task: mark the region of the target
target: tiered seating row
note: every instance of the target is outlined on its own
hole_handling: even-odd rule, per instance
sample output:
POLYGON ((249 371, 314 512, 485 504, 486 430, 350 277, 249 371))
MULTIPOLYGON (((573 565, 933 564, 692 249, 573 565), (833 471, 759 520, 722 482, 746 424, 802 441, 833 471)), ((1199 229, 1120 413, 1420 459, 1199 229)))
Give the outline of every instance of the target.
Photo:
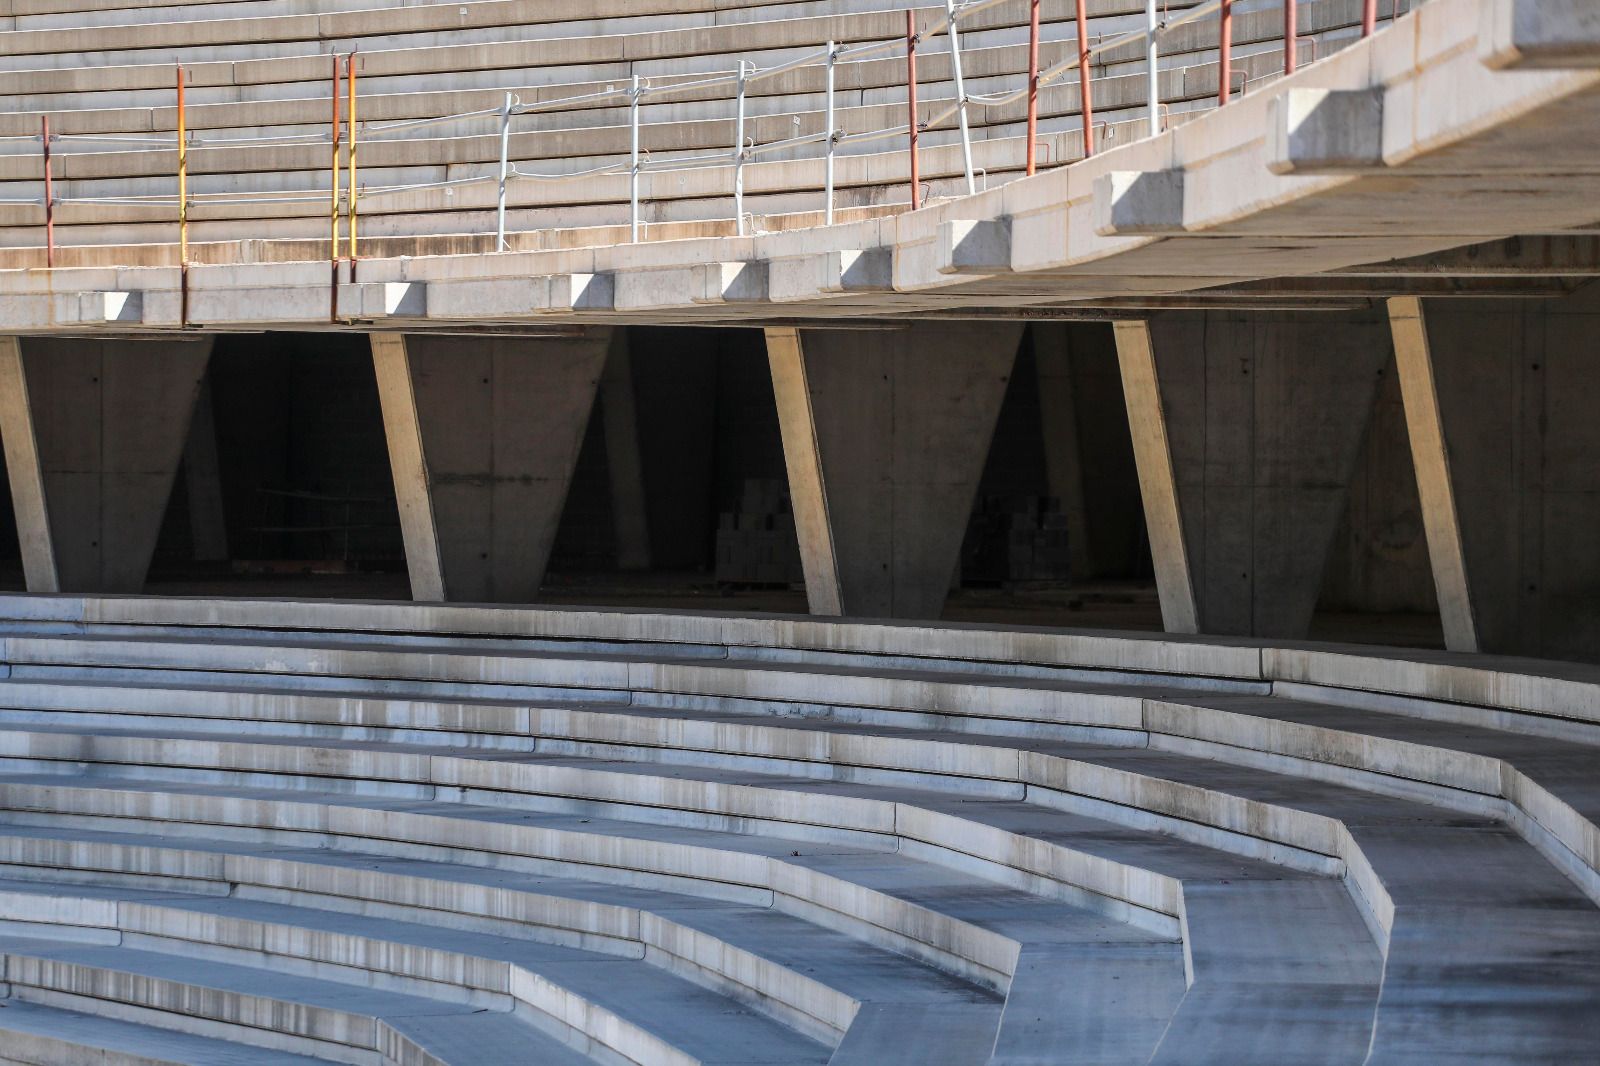
MULTIPOLYGON (((1096 1007, 1056 992, 1057 1025, 1022 1026, 1011 1006, 1049 995, 1049 979, 1096 956, 1077 935, 1048 944, 992 918, 992 892, 1072 915, 1075 930, 1133 921, 1094 968, 1165 1005, 1126 1034, 1115 1061, 1271 1062, 1310 1009, 1319 1038, 1308 1061, 1417 1060, 1476 1042, 1522 1061, 1559 1061, 1594 1036, 1581 1022, 1562 1026, 1510 990, 1525 983, 1528 952, 1552 961, 1536 1001, 1592 1004, 1600 975, 1563 963, 1600 933, 1579 885, 1595 886, 1592 725, 1550 721, 1583 706, 1595 679, 1328 652, 1058 634, 579 612, 134 600, 13 600, 1 786, 15 831, 60 841, 36 855, 58 863, 80 834, 183 833, 210 850, 328 838, 342 851, 491 868, 509 861, 532 874, 709 898, 754 890, 777 910, 918 958, 1008 996, 992 1049, 1069 1039, 1096 1007), (1334 679, 1356 662, 1369 680, 1286 699, 1271 687, 1334 679), (1188 990, 1175 997, 1162 941, 1183 940, 1188 990), (927 878, 981 878, 959 893, 905 894, 927 878), (1517 938, 1460 938, 1463 919, 1519 929, 1517 938), (1495 729, 1430 721, 1431 715, 1496 716, 1495 729), (1338 699, 1391 702, 1385 711, 1335 706, 1338 699), (1474 1021, 1436 1024, 1470 1000, 1474 1021)), ((842 1056, 899 1007, 846 993, 848 967, 833 967, 802 995, 751 994, 749 981, 712 978, 721 990, 768 1002, 772 1017, 825 1039, 842 1056)), ((774 964, 772 943, 745 942, 746 957, 774 964)))

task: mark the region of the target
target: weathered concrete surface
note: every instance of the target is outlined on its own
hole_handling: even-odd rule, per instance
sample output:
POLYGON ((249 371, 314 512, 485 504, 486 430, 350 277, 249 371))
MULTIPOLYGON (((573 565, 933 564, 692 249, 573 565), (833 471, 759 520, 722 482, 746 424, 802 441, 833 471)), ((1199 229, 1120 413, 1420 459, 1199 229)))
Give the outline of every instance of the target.
POLYGON ((373 335, 374 356, 415 598, 488 602, 529 602, 536 599, 610 342, 610 330, 587 336, 543 338, 487 338, 373 335))
POLYGON ((0 338, 0 420, 28 587, 34 591, 136 592, 142 588, 189 429, 189 424, 211 349, 210 339, 155 343, 85 339, 0 338))
POLYGON ((886 331, 770 330, 767 338, 809 595, 814 613, 878 617, 937 618, 953 578, 984 459, 1022 333, 1021 325, 951 324, 886 331))
POLYGON ((1565 300, 1473 302, 1456 305, 1409 301, 1391 304, 1415 466, 1421 486, 1429 548, 1450 648, 1588 659, 1600 643, 1600 542, 1593 534, 1600 520, 1600 479, 1593 458, 1600 449, 1600 425, 1592 415, 1600 403, 1600 366, 1595 331, 1600 322, 1600 290, 1592 286, 1565 300))

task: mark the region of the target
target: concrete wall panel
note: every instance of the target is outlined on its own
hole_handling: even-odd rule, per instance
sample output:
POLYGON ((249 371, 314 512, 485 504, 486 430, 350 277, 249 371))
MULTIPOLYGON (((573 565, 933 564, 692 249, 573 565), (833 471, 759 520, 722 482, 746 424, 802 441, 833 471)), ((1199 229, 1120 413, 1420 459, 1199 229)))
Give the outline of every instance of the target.
POLYGON ((210 340, 143 342, 32 338, 12 343, 13 373, 6 375, 6 387, 16 393, 4 404, 8 456, 28 468, 44 489, 42 495, 16 492, 30 472, 13 469, 14 500, 18 510, 28 509, 30 524, 49 531, 50 559, 37 551, 27 566, 30 590, 132 592, 143 586, 189 429, 189 423, 211 348, 210 340))
MULTIPOLYGON (((1021 325, 944 323, 880 331, 802 331, 798 354, 804 373, 774 373, 779 413, 809 407, 808 417, 782 418, 792 483, 797 463, 817 463, 844 615, 937 618, 953 577, 972 504, 1022 332, 1021 325), (808 422, 814 429, 814 448, 797 438, 797 428, 808 422)), ((797 523, 802 535, 802 556, 808 556, 807 531, 815 528, 800 511, 805 497, 796 492, 797 523)), ((775 358, 796 359, 788 347, 773 348, 775 358)))

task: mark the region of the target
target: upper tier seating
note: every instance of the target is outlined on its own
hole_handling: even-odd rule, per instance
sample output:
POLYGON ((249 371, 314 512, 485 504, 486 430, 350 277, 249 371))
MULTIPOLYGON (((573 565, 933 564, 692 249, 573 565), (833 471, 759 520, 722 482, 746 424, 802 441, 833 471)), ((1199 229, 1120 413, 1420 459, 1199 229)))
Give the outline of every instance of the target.
POLYGON ((1591 669, 1469 657, 1069 633, 642 613, 279 602, 10 597, 0 601, 7 676, 0 689, 0 945, 10 994, 0 1027, 25 1062, 211 1062, 223 1047, 273 1047, 288 1061, 473 1063, 540 1061, 930 1063, 1567 1063, 1585 1061, 1600 1036, 1599 674, 1591 669))
MULTIPOLYGON (((701 0, 589 4, 577 20, 563 7, 512 0, 441 4, 318 2, 88 6, 15 0, 0 19, 6 43, 0 67, 0 269, 44 265, 40 118, 51 120, 56 266, 177 264, 176 65, 185 71, 191 262, 307 261, 329 257, 331 54, 355 53, 361 254, 377 256, 481 252, 494 247, 501 109, 507 92, 528 106, 625 88, 635 74, 657 89, 733 74, 741 60, 768 69, 839 45, 885 44, 885 50, 838 63, 836 128, 849 135, 901 128, 906 121, 905 8, 879 0, 732 5, 701 0), (451 124, 382 128, 447 115, 476 115, 451 124)), ((508 186, 507 246, 522 249, 617 243, 629 239, 629 107, 615 94, 516 117, 507 156, 520 172, 567 180, 513 179, 508 186)), ((653 240, 734 233, 735 91, 726 82, 641 98, 641 132, 643 237, 653 240)), ((755 156, 744 168, 744 210, 756 231, 816 225, 823 218, 823 150, 814 142, 755 156)), ((1005 0, 961 19, 964 82, 970 97, 1013 92, 1026 81, 1028 12, 1025 0, 1005 0)), ((838 145, 836 218, 847 222, 904 209, 910 193, 904 132, 838 145)), ((746 143, 762 145, 823 132, 825 68, 815 61, 750 83, 746 143)), ((1217 21, 1201 17, 1163 34, 1161 95, 1167 124, 1216 104, 1217 21)), ((1094 57, 1095 131, 1101 148, 1143 137, 1147 129, 1143 45, 1135 41, 1094 57)), ((1276 76, 1284 64, 1279 0, 1238 0, 1233 31, 1234 83, 1240 90, 1276 76)), ((1026 101, 970 108, 977 184, 993 186, 1022 172, 1026 101)), ((1041 166, 1070 162, 1084 153, 1075 71, 1043 88, 1039 101, 1041 166)), ((1359 35, 1361 0, 1300 0, 1300 61, 1335 51, 1359 35)), ((924 195, 938 198, 966 191, 955 118, 947 117, 921 136, 924 195)), ((947 35, 919 45, 919 115, 924 123, 947 111, 955 96, 947 35)), ((1144 0, 1090 2, 1091 43, 1144 26, 1144 0)), ((1042 67, 1073 55, 1072 4, 1047 2, 1042 6, 1042 67)), ((943 7, 917 6, 916 25, 928 30, 943 20, 943 7)), ((1163 5, 1175 18, 1197 0, 1173 0, 1163 5)))

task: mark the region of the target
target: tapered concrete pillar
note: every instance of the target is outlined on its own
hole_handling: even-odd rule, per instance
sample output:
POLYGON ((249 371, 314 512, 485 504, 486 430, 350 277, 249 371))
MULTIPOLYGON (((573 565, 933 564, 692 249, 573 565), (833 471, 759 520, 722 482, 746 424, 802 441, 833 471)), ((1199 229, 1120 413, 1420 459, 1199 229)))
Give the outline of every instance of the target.
POLYGON ((618 565, 622 570, 645 570, 651 567, 651 551, 631 356, 626 329, 615 330, 600 387, 603 424, 618 565))
POLYGON ((580 336, 543 338, 372 334, 373 353, 414 599, 476 602, 530 602, 537 596, 610 343, 609 330, 596 330, 580 336))
POLYGON ((1600 454, 1600 289, 1593 285, 1566 300, 1391 300, 1390 312, 1411 446, 1446 644, 1453 649, 1600 661, 1600 454))
POLYGON ((953 577, 979 479, 1021 335, 1021 326, 1002 323, 944 323, 880 331, 767 330, 768 350, 810 606, 813 614, 919 618, 938 618, 953 577))
POLYGON ((192 412, 211 349, 210 339, 141 342, 0 337, 0 423, 29 592, 137 592, 143 587, 188 431, 192 412))
POLYGON ((1036 323, 1029 327, 1032 337, 1047 482, 1050 494, 1058 499, 1067 523, 1069 560, 1072 576, 1080 581, 1091 576, 1094 566, 1090 550, 1082 446, 1077 407, 1078 391, 1074 384, 1071 326, 1064 323, 1036 323))
POLYGON ((183 456, 183 464, 194 558, 198 561, 223 561, 229 558, 223 491, 210 384, 208 379, 203 379, 198 393, 183 456))
POLYGON ((1390 346, 1382 321, 1317 315, 1207 313, 1166 315, 1116 325, 1119 357, 1165 624, 1172 631, 1299 638, 1308 631, 1334 531, 1337 527, 1390 346))

